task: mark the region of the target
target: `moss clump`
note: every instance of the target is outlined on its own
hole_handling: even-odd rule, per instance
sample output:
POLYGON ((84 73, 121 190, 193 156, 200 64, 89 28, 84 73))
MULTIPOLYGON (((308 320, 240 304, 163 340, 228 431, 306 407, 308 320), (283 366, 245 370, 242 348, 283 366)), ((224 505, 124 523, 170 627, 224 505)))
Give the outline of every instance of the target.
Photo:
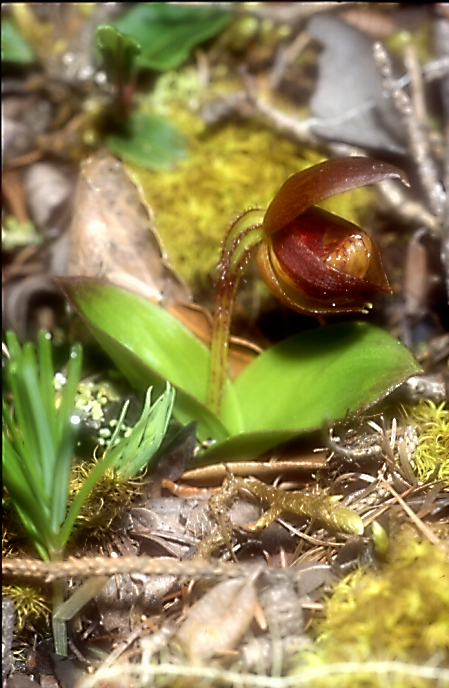
MULTIPOLYGON (((345 578, 336 586, 328 604, 326 618, 317 624, 317 640, 314 648, 296 658, 299 662, 294 671, 304 671, 306 667, 315 667, 344 662, 360 662, 360 675, 329 675, 319 681, 320 687, 337 686, 341 688, 360 686, 368 688, 386 685, 387 678, 363 672, 363 663, 394 661, 415 665, 432 664, 448 666, 449 632, 449 564, 447 555, 427 541, 419 542, 412 538, 401 537, 394 544, 394 555, 378 570, 358 570, 345 578)), ((412 673, 406 676, 397 674, 388 677, 389 688, 426 686, 430 684, 412 673)))
MULTIPOLYGON (((131 479, 125 479, 119 475, 114 467, 110 467, 105 471, 89 494, 76 521, 76 525, 86 534, 91 533, 95 535, 109 531, 117 517, 124 513, 129 506, 141 493, 144 488, 144 474, 131 479)), ((70 500, 74 499, 98 461, 94 459, 91 461, 87 461, 73 467, 69 486, 70 500)))
POLYGON ((438 406, 430 400, 423 399, 409 411, 410 422, 416 424, 418 429, 418 441, 414 463, 414 471, 419 480, 424 482, 430 479, 440 479, 449 484, 449 409, 447 403, 443 402, 438 406))
POLYGON ((2 586, 2 597, 13 600, 15 612, 15 631, 20 632, 27 626, 34 627, 35 623, 41 627, 49 624, 51 609, 51 604, 47 599, 48 596, 41 587, 35 585, 17 584, 7 584, 2 586))

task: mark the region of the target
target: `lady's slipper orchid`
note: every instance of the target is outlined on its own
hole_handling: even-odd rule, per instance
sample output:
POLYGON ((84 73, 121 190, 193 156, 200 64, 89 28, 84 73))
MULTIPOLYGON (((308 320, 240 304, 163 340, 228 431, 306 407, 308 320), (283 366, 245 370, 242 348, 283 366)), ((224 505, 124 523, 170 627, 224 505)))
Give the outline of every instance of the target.
POLYGON ((266 211, 247 211, 234 222, 224 240, 220 263, 221 274, 218 287, 212 344, 212 355, 209 400, 212 409, 219 414, 226 373, 230 320, 237 286, 250 258, 257 252, 256 260, 260 274, 273 294, 293 310, 317 316, 357 312, 364 313, 371 307, 370 298, 376 291, 391 292, 376 245, 364 231, 355 225, 315 206, 330 196, 390 178, 398 178, 407 183, 403 174, 393 165, 367 158, 352 157, 326 161, 298 173, 289 178, 276 195, 266 211))

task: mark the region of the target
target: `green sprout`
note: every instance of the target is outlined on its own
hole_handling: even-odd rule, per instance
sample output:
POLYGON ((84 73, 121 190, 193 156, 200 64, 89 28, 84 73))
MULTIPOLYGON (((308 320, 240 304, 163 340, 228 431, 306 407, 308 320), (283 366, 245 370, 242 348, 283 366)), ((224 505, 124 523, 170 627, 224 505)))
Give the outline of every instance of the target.
POLYGON ((147 169, 159 170, 172 168, 174 162, 185 156, 185 146, 182 136, 175 126, 164 117, 137 108, 135 95, 139 72, 146 69, 164 71, 178 67, 188 58, 192 48, 223 30, 232 19, 230 13, 213 8, 170 6, 170 3, 141 3, 128 11, 112 25, 100 25, 96 31, 96 46, 100 54, 109 84, 114 88, 114 94, 111 106, 102 111, 106 145, 115 154, 126 161, 137 164, 147 169))
POLYGON ((185 154, 182 137, 176 128, 164 118, 152 113, 136 111, 135 94, 138 68, 135 60, 141 51, 140 43, 131 36, 123 34, 112 26, 103 25, 96 29, 96 45, 101 55, 107 78, 114 90, 112 102, 101 113, 106 145, 115 154, 127 161, 139 164, 149 169, 167 169, 173 166, 173 162, 185 154))
POLYGON ((66 382, 58 400, 53 385, 53 366, 50 336, 42 331, 39 336, 37 357, 31 342, 22 348, 13 332, 7 332, 6 339, 9 356, 7 371, 13 402, 13 411, 3 397, 3 469, 4 483, 26 531, 43 560, 60 560, 73 520, 67 518, 67 489, 80 417, 74 413, 75 396, 81 370, 82 352, 80 345, 76 345, 71 349, 66 382))
MULTIPOLYGON (((11 407, 3 397, 3 451, 2 462, 4 486, 29 538, 42 558, 47 561, 60 561, 76 520, 90 493, 106 470, 112 466, 123 479, 131 478, 151 463, 164 437, 174 404, 174 390, 167 384, 165 393, 152 405, 150 388, 147 392, 145 403, 140 419, 128 435, 117 442, 127 409, 126 403, 107 449, 102 458, 89 472, 71 505, 69 485, 80 417, 75 408, 82 363, 82 350, 79 344, 74 345, 71 350, 65 384, 60 391, 54 389, 54 373, 50 335, 44 332, 39 333, 37 355, 32 344, 28 343, 21 347, 15 334, 8 331, 6 339, 8 353, 7 374, 12 397, 11 407)), ((67 655, 66 622, 55 617, 58 607, 64 602, 64 590, 61 582, 53 582, 53 631, 56 654, 67 655)))
MULTIPOLYGON (((68 484, 80 417, 73 413, 75 395, 81 372, 82 352, 80 345, 75 345, 71 350, 66 383, 57 405, 53 382, 53 367, 50 336, 42 331, 39 336, 37 358, 32 344, 28 343, 21 347, 14 333, 8 332, 5 337, 9 354, 7 370, 9 383, 13 399, 13 411, 3 397, 2 403, 3 419, 3 453, 2 458, 3 482, 28 536, 40 555, 45 560, 58 561, 62 559, 63 551, 76 515, 73 507, 67 515, 68 484)), ((66 623, 53 621, 53 633, 56 653, 67 655, 66 623)), ((57 608, 65 598, 61 582, 54 582, 53 587, 53 609, 57 608)))

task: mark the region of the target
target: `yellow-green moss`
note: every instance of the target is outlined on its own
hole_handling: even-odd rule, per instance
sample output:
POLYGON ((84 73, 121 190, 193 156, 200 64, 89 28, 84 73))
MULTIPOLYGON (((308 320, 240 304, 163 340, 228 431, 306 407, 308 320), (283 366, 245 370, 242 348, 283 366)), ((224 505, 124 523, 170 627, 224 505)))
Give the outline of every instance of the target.
POLYGON ((46 598, 46 596, 41 587, 35 585, 19 584, 8 584, 2 586, 2 597, 7 598, 12 600, 14 604, 15 616, 15 628, 16 632, 22 631, 27 624, 43 623, 48 623, 50 616, 50 603, 46 598))
POLYGON ((409 417, 411 422, 417 425, 418 433, 418 442, 414 464, 414 471, 419 480, 425 482, 431 478, 443 480, 449 484, 449 409, 447 403, 443 402, 438 406, 430 400, 423 399, 409 410, 409 417))
POLYGON ((435 59, 432 35, 433 35, 431 22, 425 20, 420 23, 418 28, 412 32, 405 30, 396 31, 392 36, 387 39, 386 44, 387 49, 397 57, 403 60, 405 51, 408 46, 412 45, 417 54, 420 61, 423 64, 435 59))
MULTIPOLYGON (((295 671, 300 672, 307 667, 328 665, 339 662, 369 662, 396 661, 419 665, 433 663, 447 667, 449 654, 449 567, 448 556, 427 541, 419 542, 412 538, 401 538, 394 543, 392 558, 378 570, 356 570, 337 584, 328 603, 325 619, 316 624, 317 640, 312 648, 295 659, 295 671)), ((324 687, 352 688, 356 686, 371 688, 387 685, 391 688, 415 688, 429 684, 422 679, 411 676, 397 676, 382 677, 361 672, 360 675, 329 675, 309 685, 324 687)))
MULTIPOLYGON (((114 468, 110 467, 102 475, 89 494, 76 521, 76 525, 85 533, 91 532, 94 536, 110 530, 113 522, 118 516, 124 513, 131 503, 142 492, 144 476, 139 476, 132 479, 124 479, 119 476, 114 468)), ((97 459, 87 461, 73 467, 69 487, 70 499, 74 500, 87 478, 96 465, 97 459)))
MULTIPOLYGON (((202 285, 217 263, 221 241, 229 225, 240 212, 252 207, 265 208, 287 178, 302 169, 322 160, 323 156, 310 149, 305 149, 267 129, 258 122, 232 122, 208 128, 199 117, 188 109, 188 103, 196 104, 198 99, 197 74, 191 70, 177 75, 170 73, 161 78, 163 86, 157 87, 150 102, 143 105, 171 117, 185 134, 189 154, 172 171, 154 172, 128 165, 131 172, 142 188, 146 200, 155 212, 156 225, 173 266, 190 285, 202 285)), ((325 203, 326 208, 346 218, 358 222, 373 196, 373 189, 361 189, 337 197, 325 203)), ((234 89, 237 85, 224 82, 222 92, 234 89)), ((214 93, 220 89, 215 85, 214 93)))

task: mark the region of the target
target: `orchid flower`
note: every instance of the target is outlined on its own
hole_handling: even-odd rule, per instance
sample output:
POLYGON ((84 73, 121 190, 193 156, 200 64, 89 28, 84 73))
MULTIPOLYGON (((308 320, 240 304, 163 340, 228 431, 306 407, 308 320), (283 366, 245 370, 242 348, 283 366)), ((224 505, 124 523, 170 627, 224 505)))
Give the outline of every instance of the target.
POLYGON ((260 275, 272 293, 283 303, 295 311, 316 316, 351 313, 367 313, 372 306, 371 297, 378 291, 391 292, 378 249, 373 240, 358 226, 333 214, 318 208, 316 204, 336 194, 392 178, 408 183, 402 172, 393 165, 364 157, 351 157, 325 161, 293 175, 282 186, 266 210, 248 210, 236 219, 225 236, 219 266, 220 275, 218 284, 212 341, 208 404, 219 416, 227 370, 230 324, 237 286, 250 260, 255 256, 260 275))

